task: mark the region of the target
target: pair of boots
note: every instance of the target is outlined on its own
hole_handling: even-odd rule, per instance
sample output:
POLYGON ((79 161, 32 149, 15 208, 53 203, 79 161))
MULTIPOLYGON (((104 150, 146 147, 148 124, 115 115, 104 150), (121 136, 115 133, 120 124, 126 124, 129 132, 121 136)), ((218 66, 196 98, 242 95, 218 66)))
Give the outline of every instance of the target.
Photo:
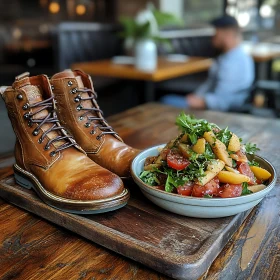
POLYGON ((29 73, 24 73, 16 77, 15 81, 11 87, 1 87, 0 91, 6 105, 9 117, 16 135, 14 175, 17 183, 22 186, 30 189, 34 189, 42 200, 51 206, 70 213, 88 214, 105 212, 117 209, 125 205, 129 198, 129 192, 124 186, 120 177, 129 177, 130 163, 139 151, 126 145, 119 136, 105 120, 96 100, 97 96, 94 90, 90 76, 79 70, 66 70, 56 74, 50 79, 45 75, 29 77, 29 73))

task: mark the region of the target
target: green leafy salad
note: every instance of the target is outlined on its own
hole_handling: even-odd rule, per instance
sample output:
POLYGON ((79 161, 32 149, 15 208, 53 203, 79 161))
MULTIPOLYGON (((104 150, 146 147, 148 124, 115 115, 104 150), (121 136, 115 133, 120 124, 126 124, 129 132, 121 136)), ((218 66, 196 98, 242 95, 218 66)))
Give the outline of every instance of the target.
POLYGON ((211 198, 216 197, 226 198, 231 197, 237 197, 259 191, 266 187, 265 184, 271 175, 268 171, 260 167, 258 163, 254 160, 249 161, 247 155, 253 155, 259 150, 255 144, 249 143, 243 144, 241 139, 227 128, 221 130, 216 124, 210 123, 203 119, 197 119, 192 116, 181 113, 176 119, 176 124, 180 131, 179 135, 174 139, 169 142, 159 151, 159 155, 147 158, 144 165, 144 169, 140 175, 140 179, 146 184, 167 192, 188 196, 211 198))

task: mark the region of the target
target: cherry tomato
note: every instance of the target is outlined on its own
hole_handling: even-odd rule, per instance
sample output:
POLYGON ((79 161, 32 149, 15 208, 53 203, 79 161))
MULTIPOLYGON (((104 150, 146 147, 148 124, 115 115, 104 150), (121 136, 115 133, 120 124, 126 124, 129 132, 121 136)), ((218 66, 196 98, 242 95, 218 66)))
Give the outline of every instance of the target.
POLYGON ((241 195, 242 191, 242 184, 225 184, 224 186, 220 187, 219 193, 219 197, 224 198, 239 197, 241 195))
POLYGON ((247 176, 251 179, 250 180, 248 183, 249 185, 253 185, 256 184, 256 180, 254 175, 250 168, 249 164, 246 162, 242 162, 238 167, 238 171, 242 174, 247 176))
POLYGON ((182 170, 186 168, 190 163, 190 162, 181 155, 178 151, 174 150, 170 150, 168 154, 167 155, 167 162, 168 166, 176 170, 182 170))
POLYGON ((256 184, 263 184, 263 181, 259 179, 256 179, 256 184))
POLYGON ((184 196, 191 196, 193 189, 193 183, 187 183, 182 186, 177 187, 177 193, 184 196))
POLYGON ((217 196, 219 192, 219 180, 216 178, 213 179, 203 186, 202 186, 195 184, 193 188, 192 195, 192 196, 197 197, 202 197, 205 195, 210 195, 217 196))

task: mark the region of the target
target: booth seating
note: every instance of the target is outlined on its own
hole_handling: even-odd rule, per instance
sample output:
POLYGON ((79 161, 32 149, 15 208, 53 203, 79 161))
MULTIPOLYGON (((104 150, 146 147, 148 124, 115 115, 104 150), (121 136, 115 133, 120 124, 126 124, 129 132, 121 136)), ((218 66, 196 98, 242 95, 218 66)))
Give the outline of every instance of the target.
MULTIPOLYGON (((161 31, 161 37, 169 40, 170 44, 160 43, 158 46, 159 55, 176 54, 183 54, 189 56, 212 57, 217 57, 217 52, 213 47, 211 43, 211 39, 213 34, 213 28, 203 28, 205 29, 183 30, 169 30, 161 31)), ((189 75, 159 83, 157 89, 164 92, 173 93, 179 93, 186 94, 189 92, 193 92, 207 77, 207 72, 203 72, 197 74, 189 75)))

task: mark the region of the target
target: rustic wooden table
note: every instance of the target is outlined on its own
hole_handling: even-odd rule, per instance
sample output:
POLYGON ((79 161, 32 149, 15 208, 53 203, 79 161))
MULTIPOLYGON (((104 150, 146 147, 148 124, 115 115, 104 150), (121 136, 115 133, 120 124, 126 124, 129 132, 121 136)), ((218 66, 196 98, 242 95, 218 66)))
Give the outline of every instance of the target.
MULTIPOLYGON (((66 230, 52 224, 5 202, 0 199, 0 279, 101 279, 144 279, 170 279, 142 265, 92 243, 66 230)), ((203 279, 225 279, 229 280, 238 279, 279 279, 280 271, 280 190, 278 177, 276 187, 251 213, 205 274, 203 279)), ((127 143, 138 148, 143 148, 165 142, 174 136, 177 130, 174 124, 175 118, 180 110, 154 103, 149 103, 108 118, 109 122, 113 125, 127 143)), ((216 123, 222 127, 228 126, 246 141, 251 141, 257 143, 261 150, 259 154, 269 159, 278 171, 280 167, 279 155, 280 151, 280 120, 264 119, 244 115, 230 114, 206 111, 195 111, 195 115, 216 123)), ((11 165, 13 161, 12 156, 5 156, 0 163, 0 179, 12 173, 11 165)))
POLYGON ((145 82, 145 101, 155 101, 154 90, 155 83, 166 80, 182 76, 196 73, 206 71, 210 68, 213 60, 211 58, 195 57, 191 57, 185 62, 172 62, 163 57, 159 57, 158 62, 157 69, 152 72, 147 72, 141 71, 137 69, 132 65, 122 65, 113 63, 111 59, 96 61, 88 62, 76 63, 71 66, 72 69, 80 69, 91 75, 95 75, 109 77, 128 79, 135 80, 141 80, 145 82))

